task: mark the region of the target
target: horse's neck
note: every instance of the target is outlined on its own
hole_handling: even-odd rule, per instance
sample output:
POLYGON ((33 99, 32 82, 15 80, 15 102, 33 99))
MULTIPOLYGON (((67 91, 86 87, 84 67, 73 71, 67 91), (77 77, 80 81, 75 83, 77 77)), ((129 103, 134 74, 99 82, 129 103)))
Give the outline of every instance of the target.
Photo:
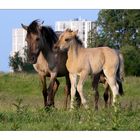
POLYGON ((42 53, 44 57, 48 62, 48 64, 50 60, 53 59, 54 53, 48 46, 44 46, 46 47, 43 47, 42 53))
POLYGON ((49 69, 52 71, 55 69, 56 69, 58 61, 58 59, 57 61, 58 55, 51 50, 50 48, 46 47, 42 50, 42 53, 44 57, 48 64, 49 69))

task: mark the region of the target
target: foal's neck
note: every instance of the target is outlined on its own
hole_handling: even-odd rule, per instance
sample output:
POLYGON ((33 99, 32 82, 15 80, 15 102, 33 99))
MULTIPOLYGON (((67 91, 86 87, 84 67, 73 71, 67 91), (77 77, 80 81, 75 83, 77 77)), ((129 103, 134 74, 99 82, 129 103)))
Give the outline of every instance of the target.
POLYGON ((69 51, 68 51, 71 56, 72 54, 72 57, 77 57, 79 53, 79 51, 82 47, 80 43, 79 43, 75 40, 74 39, 70 46, 69 51))

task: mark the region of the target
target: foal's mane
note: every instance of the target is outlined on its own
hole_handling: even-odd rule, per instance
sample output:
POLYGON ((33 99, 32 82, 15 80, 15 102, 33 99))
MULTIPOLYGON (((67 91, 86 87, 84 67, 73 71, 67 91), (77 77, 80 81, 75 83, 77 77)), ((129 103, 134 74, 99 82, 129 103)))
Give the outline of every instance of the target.
POLYGON ((32 32, 32 33, 37 34, 39 33, 39 30, 43 38, 44 42, 45 43, 49 44, 50 45, 48 46, 52 48, 55 43, 57 42, 58 38, 56 34, 50 26, 41 26, 40 22, 38 21, 40 20, 34 20, 28 27, 28 28, 27 32, 28 34, 32 32))
MULTIPOLYGON (((83 46, 83 43, 80 38, 76 35, 74 39, 76 40, 76 42, 82 46, 83 46)), ((66 28, 66 31, 72 33, 70 32, 74 32, 72 30, 68 28, 67 30, 66 28)))
POLYGON ((80 38, 79 38, 76 34, 75 39, 79 45, 80 44, 82 47, 83 45, 83 43, 80 38))

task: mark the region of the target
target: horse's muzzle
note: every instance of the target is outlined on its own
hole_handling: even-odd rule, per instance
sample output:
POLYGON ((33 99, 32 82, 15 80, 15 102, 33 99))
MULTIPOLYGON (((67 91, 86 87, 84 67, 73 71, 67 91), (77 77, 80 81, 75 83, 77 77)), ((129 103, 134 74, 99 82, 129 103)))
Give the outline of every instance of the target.
POLYGON ((31 57, 30 55, 29 61, 31 64, 35 64, 37 61, 37 56, 34 54, 33 53, 31 57))

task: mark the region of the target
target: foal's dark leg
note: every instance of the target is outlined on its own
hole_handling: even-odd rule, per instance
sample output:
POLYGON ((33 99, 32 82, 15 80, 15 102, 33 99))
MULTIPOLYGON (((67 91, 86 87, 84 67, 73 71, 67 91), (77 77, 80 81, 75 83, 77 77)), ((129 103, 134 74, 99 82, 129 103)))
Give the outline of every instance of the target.
POLYGON ((68 101, 69 98, 70 100, 70 93, 71 85, 69 77, 69 75, 68 75, 64 78, 66 78, 66 82, 65 91, 65 98, 64 105, 65 109, 67 109, 68 101))
POLYGON ((99 96, 98 87, 100 76, 100 74, 97 74, 93 77, 92 86, 95 93, 95 110, 98 110, 98 104, 99 96))
POLYGON ((76 91, 75 97, 76 95, 75 99, 76 97, 76 107, 79 108, 81 104, 81 99, 79 94, 77 90, 76 91))
POLYGON ((105 89, 105 91, 103 97, 104 95, 105 106, 107 109, 108 105, 109 93, 109 86, 107 82, 107 80, 104 85, 105 89))
POLYGON ((42 86, 42 92, 44 99, 44 106, 47 107, 47 91, 46 78, 45 76, 39 75, 41 80, 42 86))
POLYGON ((110 108, 112 104, 112 97, 113 99, 112 94, 112 92, 109 86, 109 92, 108 90, 109 96, 109 104, 110 108))

